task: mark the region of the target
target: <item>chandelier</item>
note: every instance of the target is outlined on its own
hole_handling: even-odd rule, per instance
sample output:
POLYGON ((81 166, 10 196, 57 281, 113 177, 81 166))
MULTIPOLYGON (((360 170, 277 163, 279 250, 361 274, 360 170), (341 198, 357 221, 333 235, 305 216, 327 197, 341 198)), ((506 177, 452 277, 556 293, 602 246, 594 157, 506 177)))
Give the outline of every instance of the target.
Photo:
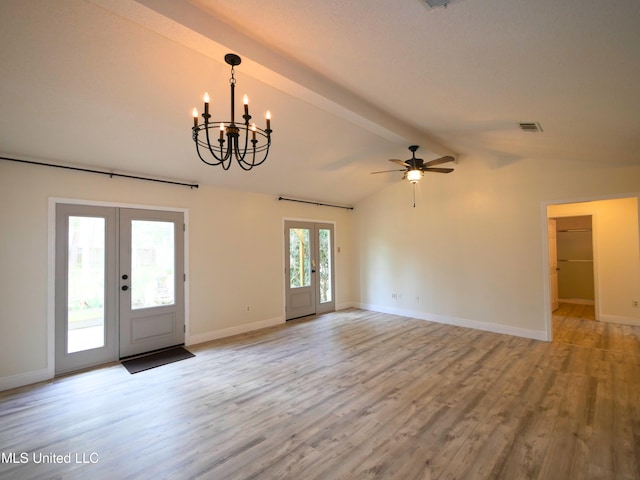
POLYGON ((212 115, 209 112, 209 93, 204 93, 204 111, 201 116, 204 122, 199 123, 197 108, 193 108, 193 120, 192 135, 199 158, 207 165, 216 166, 220 165, 224 170, 228 170, 235 159, 241 168, 248 171, 266 161, 271 144, 270 111, 266 111, 266 129, 259 129, 254 123, 250 123, 251 117, 248 108, 248 97, 244 94, 244 114, 240 122, 236 124, 235 111, 235 86, 234 67, 241 63, 241 58, 237 55, 230 53, 224 56, 225 62, 231 66, 230 88, 231 92, 231 120, 219 121, 210 121, 212 115))

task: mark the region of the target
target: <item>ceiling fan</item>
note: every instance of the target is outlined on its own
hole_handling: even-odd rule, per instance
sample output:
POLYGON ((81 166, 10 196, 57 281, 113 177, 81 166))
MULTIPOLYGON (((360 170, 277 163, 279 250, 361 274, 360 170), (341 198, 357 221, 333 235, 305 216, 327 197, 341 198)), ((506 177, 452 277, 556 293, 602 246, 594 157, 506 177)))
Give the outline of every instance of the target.
POLYGON ((415 153, 418 150, 419 146, 413 145, 408 148, 412 153, 412 158, 405 161, 394 159, 390 159, 389 161, 403 166, 403 169, 390 170, 371 172, 373 174, 401 171, 405 173, 403 177, 413 184, 417 183, 421 179, 425 172, 448 173, 453 172, 454 168, 443 168, 435 167, 433 166, 455 161, 455 158, 451 156, 444 156, 440 158, 429 161, 425 163, 423 159, 416 158, 415 153))

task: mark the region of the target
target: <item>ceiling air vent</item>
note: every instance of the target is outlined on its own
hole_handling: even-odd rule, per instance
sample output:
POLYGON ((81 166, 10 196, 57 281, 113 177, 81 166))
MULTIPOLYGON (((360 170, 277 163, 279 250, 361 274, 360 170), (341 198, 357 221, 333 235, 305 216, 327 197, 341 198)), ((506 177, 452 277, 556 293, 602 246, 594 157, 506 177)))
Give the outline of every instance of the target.
POLYGON ((519 125, 520 129, 525 132, 530 132, 534 133, 539 132, 543 132, 543 130, 541 126, 538 122, 520 122, 519 125))
POLYGON ((444 6, 446 7, 448 3, 452 0, 424 0, 427 5, 431 8, 435 8, 439 7, 444 6))

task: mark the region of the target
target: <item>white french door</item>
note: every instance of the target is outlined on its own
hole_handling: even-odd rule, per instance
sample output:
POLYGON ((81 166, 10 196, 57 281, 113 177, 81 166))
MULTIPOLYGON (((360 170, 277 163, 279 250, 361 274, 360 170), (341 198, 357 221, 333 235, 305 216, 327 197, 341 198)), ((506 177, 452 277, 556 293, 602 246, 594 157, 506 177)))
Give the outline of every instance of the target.
POLYGON ((56 208, 55 363, 56 374, 65 373, 129 356, 184 343, 184 241, 182 212, 170 212, 81 205, 58 204, 56 208))
POLYGON ((285 264, 286 316, 287 320, 335 310, 335 288, 334 273, 335 269, 334 252, 334 224, 294 221, 285 221, 285 264))
POLYGON ((117 307, 117 265, 112 258, 117 250, 117 212, 114 208, 58 204, 56 210, 55 337, 55 373, 60 374, 99 364, 117 360, 117 327, 115 323, 117 307))
POLYGON ((172 212, 148 210, 121 209, 120 213, 119 328, 119 358, 126 357, 184 343, 184 275, 183 216, 182 212, 172 212))

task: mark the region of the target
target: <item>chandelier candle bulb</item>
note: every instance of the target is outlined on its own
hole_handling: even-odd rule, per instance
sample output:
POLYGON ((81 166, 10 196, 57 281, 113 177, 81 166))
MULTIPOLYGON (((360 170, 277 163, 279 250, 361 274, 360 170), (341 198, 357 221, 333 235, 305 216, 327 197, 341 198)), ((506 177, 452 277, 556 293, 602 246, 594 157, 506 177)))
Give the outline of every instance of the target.
POLYGON ((193 118, 194 128, 197 128, 198 124, 198 113, 197 108, 194 107, 192 112, 193 118))
POLYGON ((270 130, 270 128, 271 114, 269 110, 267 110, 266 115, 266 122, 267 130, 270 130))
POLYGON ((245 94, 243 98, 244 108, 244 115, 247 116, 248 116, 248 106, 249 100, 247 95, 245 94))
POLYGON ((222 140, 224 139, 225 127, 223 122, 221 122, 220 125, 220 140, 222 140))
POLYGON ((256 139, 256 127, 255 123, 252 123, 251 127, 252 135, 252 140, 255 141, 256 139))
POLYGON ((210 98, 208 92, 205 92, 204 97, 204 112, 206 116, 209 112, 209 104, 210 98))

